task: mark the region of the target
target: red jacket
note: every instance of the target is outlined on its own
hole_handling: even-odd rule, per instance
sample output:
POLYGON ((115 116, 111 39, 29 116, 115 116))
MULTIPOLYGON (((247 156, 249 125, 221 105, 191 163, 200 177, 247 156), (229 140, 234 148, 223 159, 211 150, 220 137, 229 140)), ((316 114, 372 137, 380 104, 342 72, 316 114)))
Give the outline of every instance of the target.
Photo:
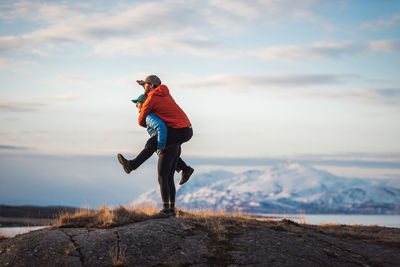
POLYGON ((147 100, 143 103, 142 109, 138 118, 138 121, 141 126, 146 127, 146 123, 145 121, 146 117, 149 113, 153 113, 161 119, 165 123, 167 127, 177 128, 181 128, 190 127, 191 124, 188 118, 181 108, 178 106, 170 94, 168 87, 164 85, 161 85, 149 92, 147 100))

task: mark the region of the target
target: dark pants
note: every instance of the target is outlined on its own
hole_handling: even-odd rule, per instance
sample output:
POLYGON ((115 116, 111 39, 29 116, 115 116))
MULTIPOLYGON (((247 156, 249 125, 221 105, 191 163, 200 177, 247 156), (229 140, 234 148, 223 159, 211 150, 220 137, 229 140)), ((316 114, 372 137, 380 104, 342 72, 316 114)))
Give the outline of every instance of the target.
POLYGON ((167 128, 167 144, 165 149, 160 155, 158 161, 158 178, 163 204, 170 202, 175 202, 175 194, 176 192, 174 180, 174 171, 176 168, 180 157, 181 151, 181 144, 190 140, 193 135, 192 127, 188 127, 186 128, 167 128))
MULTIPOLYGON (((130 165, 134 171, 136 169, 140 166, 148 159, 152 156, 157 149, 157 135, 154 136, 148 139, 144 148, 137 156, 137 157, 132 160, 130 160, 130 165)), ((175 171, 180 172, 181 170, 185 170, 187 167, 186 163, 179 157, 176 166, 175 171)))

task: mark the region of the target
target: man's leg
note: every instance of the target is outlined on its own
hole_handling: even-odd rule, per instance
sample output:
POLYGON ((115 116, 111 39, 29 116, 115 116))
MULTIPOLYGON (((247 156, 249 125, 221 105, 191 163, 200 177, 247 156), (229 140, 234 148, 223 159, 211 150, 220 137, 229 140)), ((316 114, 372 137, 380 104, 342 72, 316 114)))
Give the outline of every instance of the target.
POLYGON ((169 146, 159 155, 158 164, 158 179, 160 187, 161 198, 163 203, 163 208, 160 214, 162 218, 163 212, 168 213, 169 209, 169 206, 171 190, 174 190, 174 186, 170 186, 170 178, 172 172, 172 178, 173 180, 174 168, 176 163, 176 159, 179 152, 180 144, 174 144, 169 146))
POLYGON ((169 204, 170 202, 169 210, 172 216, 175 216, 175 200, 176 190, 175 186, 174 179, 175 168, 181 152, 181 146, 177 144, 176 146, 177 150, 175 156, 174 154, 175 158, 173 161, 172 167, 168 178, 169 188, 169 204))
MULTIPOLYGON (((193 131, 191 127, 186 127, 188 128, 178 128, 180 129, 172 128, 168 128, 168 131, 167 144, 178 143, 182 144, 183 143, 189 141, 193 135, 193 131)), ((193 168, 189 166, 179 157, 176 170, 178 172, 182 170, 181 177, 181 179, 179 183, 181 185, 188 181, 194 170, 193 168)))
POLYGON ((180 171, 185 170, 188 166, 182 159, 180 156, 177 161, 177 164, 175 169, 177 173, 178 172, 179 173, 180 171))

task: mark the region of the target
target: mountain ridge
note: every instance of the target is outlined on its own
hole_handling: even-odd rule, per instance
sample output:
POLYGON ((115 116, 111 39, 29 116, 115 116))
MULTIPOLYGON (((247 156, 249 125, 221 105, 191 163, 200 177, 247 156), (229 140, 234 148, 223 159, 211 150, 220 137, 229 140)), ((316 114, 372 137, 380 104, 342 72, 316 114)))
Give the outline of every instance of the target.
MULTIPOLYGON (((304 212, 308 214, 330 214, 335 213, 358 214, 400 214, 400 186, 396 187, 396 182, 389 179, 367 179, 339 177, 328 172, 314 168, 308 165, 289 161, 284 163, 278 164, 264 170, 249 170, 238 174, 222 170, 218 170, 194 175, 186 184, 177 188, 176 203, 181 207, 192 209, 224 209, 229 212, 236 211, 251 213, 293 213, 304 212)), ((160 194, 158 188, 141 195, 135 199, 134 204, 141 204, 148 203, 155 204, 160 203, 160 194)))

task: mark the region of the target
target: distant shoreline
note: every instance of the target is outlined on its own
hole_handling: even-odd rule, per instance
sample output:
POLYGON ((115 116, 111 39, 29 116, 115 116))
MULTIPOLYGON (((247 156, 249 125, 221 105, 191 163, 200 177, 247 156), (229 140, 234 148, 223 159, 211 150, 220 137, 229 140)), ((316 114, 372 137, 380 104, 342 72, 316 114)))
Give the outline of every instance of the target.
POLYGON ((74 212, 79 209, 74 207, 50 206, 45 207, 37 206, 18 206, 0 205, 0 227, 10 227, 33 226, 44 226, 53 225, 60 214, 67 212, 74 212))
POLYGON ((56 220, 57 219, 37 218, 25 218, 5 217, 0 217, 0 228, 5 227, 14 227, 35 226, 49 226, 54 224, 56 220))

